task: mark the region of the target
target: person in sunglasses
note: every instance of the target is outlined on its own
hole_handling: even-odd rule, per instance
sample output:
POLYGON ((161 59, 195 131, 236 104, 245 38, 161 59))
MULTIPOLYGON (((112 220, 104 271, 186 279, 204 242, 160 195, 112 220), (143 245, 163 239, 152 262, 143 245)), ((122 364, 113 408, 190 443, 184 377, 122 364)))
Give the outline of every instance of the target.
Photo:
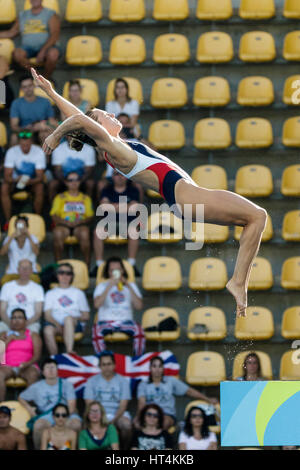
POLYGON ((215 433, 209 431, 208 421, 205 412, 200 407, 192 406, 188 412, 186 417, 183 431, 181 431, 178 442, 180 450, 217 450, 217 439, 215 433))
POLYGON ((61 259, 63 253, 65 240, 70 236, 75 236, 79 243, 86 264, 89 265, 90 261, 90 226, 94 217, 94 212, 91 198, 87 195, 79 191, 81 181, 78 173, 74 172, 68 174, 65 180, 67 191, 59 194, 55 197, 50 213, 55 227, 53 231, 54 247, 54 256, 57 261, 61 259))
POLYGON ((71 285, 74 277, 73 266, 68 263, 61 263, 58 267, 57 272, 58 286, 48 291, 45 296, 44 314, 45 318, 44 336, 46 346, 50 355, 59 354, 55 337, 59 334, 63 336, 66 352, 70 353, 74 352, 73 348, 75 332, 82 332, 85 324, 89 319, 90 308, 85 293, 79 289, 71 285))
POLYGON ((57 404, 52 411, 53 418, 55 424, 50 428, 48 428, 43 431, 41 443, 41 450, 76 450, 77 438, 76 432, 66 426, 66 422, 69 416, 69 410, 67 405, 63 404, 57 404))
POLYGON ((163 412, 159 406, 155 404, 149 404, 142 409, 139 418, 139 423, 140 429, 135 431, 132 442, 131 447, 132 450, 158 450, 173 449, 173 441, 170 434, 167 431, 163 430, 163 421, 164 417, 163 412))

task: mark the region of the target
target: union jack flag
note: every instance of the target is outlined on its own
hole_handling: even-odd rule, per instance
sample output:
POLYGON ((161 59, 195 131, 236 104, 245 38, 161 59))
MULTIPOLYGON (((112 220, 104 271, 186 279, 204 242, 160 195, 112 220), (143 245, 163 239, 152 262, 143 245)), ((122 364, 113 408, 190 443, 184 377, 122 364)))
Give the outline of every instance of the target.
MULTIPOLYGON (((178 361, 171 351, 167 351, 160 352, 151 352, 138 356, 133 357, 120 354, 114 354, 116 365, 116 373, 126 377, 130 382, 133 397, 135 394, 136 388, 140 380, 148 380, 150 360, 154 357, 159 357, 163 359, 164 363, 164 375, 169 376, 178 376, 180 368, 178 361)), ((71 382, 74 387, 77 397, 82 397, 86 381, 91 377, 102 371, 98 365, 100 359, 96 356, 80 356, 73 354, 65 354, 67 353, 53 356, 58 364, 58 374, 60 378, 65 378, 71 382)))

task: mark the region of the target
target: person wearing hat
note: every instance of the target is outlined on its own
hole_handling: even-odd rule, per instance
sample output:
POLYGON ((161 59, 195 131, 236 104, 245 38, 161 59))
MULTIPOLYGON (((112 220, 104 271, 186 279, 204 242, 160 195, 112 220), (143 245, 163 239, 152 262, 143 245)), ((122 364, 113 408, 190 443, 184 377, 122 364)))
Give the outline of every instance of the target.
POLYGON ((10 425, 12 413, 12 411, 9 407, 5 406, 0 406, 0 450, 27 450, 26 438, 24 434, 20 431, 14 427, 10 425))

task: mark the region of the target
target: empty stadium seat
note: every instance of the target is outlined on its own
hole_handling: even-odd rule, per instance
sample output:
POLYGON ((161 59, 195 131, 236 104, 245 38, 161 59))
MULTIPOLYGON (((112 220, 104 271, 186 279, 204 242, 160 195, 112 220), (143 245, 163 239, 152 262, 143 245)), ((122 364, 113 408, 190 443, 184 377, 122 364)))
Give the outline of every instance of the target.
POLYGON ((154 243, 173 243, 182 240, 183 236, 183 227, 182 220, 174 215, 173 213, 169 211, 161 211, 150 214, 148 218, 148 234, 147 241, 154 243))
POLYGON ((232 376, 233 380, 244 375, 243 364, 246 357, 250 352, 255 352, 259 358, 261 367, 261 375, 268 380, 272 380, 273 377, 271 360, 270 356, 266 353, 261 351, 253 350, 252 351, 248 350, 249 351, 244 351, 237 354, 234 359, 232 376))
POLYGON ((294 349, 286 351, 281 357, 279 375, 279 379, 288 381, 293 380, 300 380, 300 349, 294 349))
POLYGON ((10 400, 12 401, 6 401, 0 402, 0 406, 6 406, 11 409, 12 414, 11 417, 10 425, 25 434, 29 434, 29 429, 26 424, 29 420, 31 417, 29 412, 19 401, 15 400, 10 400))
POLYGON ((194 387, 194 385, 211 386, 218 385, 221 381, 226 380, 225 362, 223 356, 216 352, 206 351, 202 351, 193 353, 188 357, 186 371, 186 382, 194 387))
POLYGON ((192 234, 191 239, 195 242, 203 242, 209 244, 220 243, 224 243, 229 237, 229 230, 228 226, 224 226, 212 224, 204 223, 204 227, 200 227, 201 222, 192 224, 192 234))
POLYGON ((192 310, 189 315, 187 329, 187 335, 190 340, 194 340, 213 341, 221 340, 225 338, 227 334, 226 319, 224 311, 216 307, 206 306, 208 307, 200 307, 192 310))
POLYGON ((187 87, 184 81, 180 79, 174 78, 161 78, 154 81, 151 91, 150 102, 151 106, 158 108, 179 108, 184 106, 187 102, 188 97, 187 92, 187 87))
POLYGON ((249 280, 248 290, 267 290, 272 288, 273 284, 273 276, 271 263, 265 258, 257 256, 254 260, 252 266, 251 272, 249 280))
POLYGON ((239 121, 237 127, 236 132, 235 143, 237 147, 244 148, 263 148, 270 147, 273 143, 273 133, 272 126, 269 120, 262 118, 246 118, 239 121))
POLYGON ((194 146, 199 149, 223 149, 228 148, 231 144, 231 133, 229 124, 226 120, 218 118, 206 118, 198 121, 195 126, 194 131, 194 146))
POLYGON ((235 330, 234 334, 237 339, 242 340, 266 340, 271 338, 274 334, 274 324, 272 312, 268 309, 264 307, 258 306, 248 307, 246 311, 246 317, 236 317, 235 326, 235 330))
POLYGON ((296 106, 300 104, 300 75, 292 75, 286 79, 284 86, 283 95, 282 99, 285 104, 290 105, 296 105, 296 106))
POLYGON ((6 127, 4 123, 0 121, 0 145, 1 147, 5 147, 7 144, 7 132, 6 127))
MULTIPOLYGON (((140 80, 136 78, 130 77, 121 77, 128 83, 129 91, 129 95, 131 99, 136 99, 134 100, 138 101, 140 105, 143 101, 143 93, 142 84, 140 80)), ((116 79, 113 79, 108 83, 106 91, 106 102, 111 101, 115 99, 114 94, 114 88, 116 79)))
POLYGON ((294 19, 300 19, 300 5, 298 1, 299 0, 285 0, 283 12, 283 16, 287 18, 294 19))
POLYGON ((212 76, 197 79, 194 87, 193 98, 193 104, 196 106, 212 107, 215 106, 226 106, 230 101, 230 89, 228 80, 222 77, 212 76))
POLYGON ((89 287, 89 276, 88 267, 85 262, 81 261, 82 260, 69 259, 65 259, 63 260, 59 260, 59 264, 64 263, 69 263, 72 265, 74 272, 74 279, 72 285, 73 287, 77 287, 78 289, 85 290, 89 287))
POLYGON ((236 176, 235 185, 235 192, 243 196, 248 197, 266 197, 270 195, 273 191, 273 183, 272 174, 271 170, 267 167, 262 165, 247 165, 238 169, 236 176))
POLYGON ((190 58, 190 50, 189 43, 187 37, 182 34, 173 34, 162 34, 156 37, 154 44, 153 53, 153 62, 161 64, 179 64, 187 62, 190 58))
POLYGON ((201 63, 223 63, 228 62, 232 60, 234 55, 232 37, 228 34, 223 32, 214 31, 203 33, 198 39, 196 55, 196 60, 201 63))
POLYGON ((79 36, 75 36, 68 40, 66 48, 66 60, 67 64, 75 66, 82 66, 95 65, 99 63, 102 59, 102 46, 100 40, 94 36, 83 35, 79 36))
MULTIPOLYGON (((81 95, 83 100, 86 100, 90 102, 91 106, 91 107, 95 107, 99 104, 100 100, 97 82, 93 80, 84 78, 78 78, 79 81, 82 88, 82 93, 81 95)), ((63 93, 63 97, 68 100, 69 86, 69 82, 64 83, 63 93)))
POLYGON ((154 0, 153 12, 152 15, 155 20, 160 21, 177 21, 186 19, 189 15, 189 9, 188 0, 154 0))
POLYGON ((284 122, 282 136, 282 143, 287 147, 300 147, 300 116, 294 116, 296 117, 289 118, 284 122))
POLYGON ((6 24, 14 22, 16 19, 16 9, 15 0, 0 0, 0 9, 1 13, 0 20, 0 24, 6 24))
POLYGON ((232 0, 198 0, 197 5, 196 13, 196 17, 201 20, 206 20, 210 21, 219 20, 225 20, 231 17, 233 12, 232 7, 232 0))
POLYGON ((159 256, 148 259, 144 265, 142 281, 142 286, 145 290, 150 291, 173 291, 178 289, 181 287, 182 281, 181 268, 179 262, 174 258, 163 256, 159 256))
POLYGON ((149 128, 148 140, 159 150, 173 150, 182 148, 185 144, 185 132, 184 127, 181 122, 172 120, 159 120, 152 123, 149 128))
POLYGON ((300 307, 298 306, 294 306, 286 309, 283 314, 281 328, 281 334, 284 338, 289 339, 299 339, 300 337, 300 307))
MULTIPOLYGON (((60 12, 59 1, 57 0, 43 0, 42 3, 43 7, 45 7, 54 10, 59 16, 60 12)), ((31 4, 30 0, 25 0, 24 9, 25 10, 31 9, 31 4)))
MULTIPOLYGON (((29 226, 29 233, 36 236, 40 243, 44 241, 46 236, 46 228, 44 218, 37 214, 31 213, 24 213, 20 214, 23 215, 28 218, 29 226)), ((11 236, 15 231, 15 224, 16 216, 12 216, 9 222, 8 232, 8 236, 11 236)))
POLYGON ((201 165, 194 168, 192 172, 191 177, 195 182, 197 184, 202 187, 209 189, 220 189, 227 190, 228 186, 227 175, 225 169, 217 165, 201 165))
POLYGON ((190 289, 195 290, 207 291, 212 290, 220 290, 224 289, 228 280, 226 264, 221 260, 216 258, 208 257, 193 260, 190 268, 188 285, 190 289))
POLYGON ((65 17, 66 21, 73 23, 81 23, 98 22, 102 17, 102 5, 101 0, 68 0, 66 8, 65 17))
POLYGON ((272 81, 266 77, 256 76, 252 76, 244 78, 240 82, 238 88, 237 100, 238 104, 245 106, 267 106, 273 103, 274 99, 274 90, 272 81))
POLYGON ((145 61, 146 57, 146 51, 145 42, 142 36, 134 34, 119 34, 121 35, 114 36, 112 40, 110 45, 109 56, 109 62, 116 65, 130 65, 139 64, 145 61))
POLYGON ((283 57, 288 61, 300 61, 300 30, 296 30, 298 31, 293 31, 288 33, 285 37, 284 39, 283 50, 283 57))
MULTIPOLYGON (((268 241, 272 238, 274 233, 273 231, 273 227, 272 220, 269 214, 268 213, 267 219, 266 226, 263 232, 261 241, 263 242, 267 242, 268 241)), ((242 233, 243 227, 237 226, 235 226, 234 233, 234 238, 239 241, 242 233)))
POLYGON ((300 210, 293 210, 295 211, 290 211, 285 214, 284 217, 282 229, 282 238, 287 241, 300 241, 300 210))
MULTIPOLYGON (((202 409, 206 412, 207 408, 208 407, 212 406, 203 400, 194 400, 190 402, 189 402, 185 409, 184 414, 185 418, 186 417, 190 408, 194 407, 198 407, 202 409)), ((213 405, 216 411, 215 415, 215 419, 217 423, 220 423, 220 418, 221 414, 220 405, 218 404, 214 404, 216 405, 213 405)), ((216 424, 218 425, 210 425, 208 426, 210 431, 215 433, 218 434, 221 432, 221 428, 220 424, 216 424)))
POLYGON ((281 278, 281 286, 286 289, 293 290, 300 290, 300 259, 299 255, 294 257, 291 257, 285 260, 282 267, 281 278))
POLYGON ((300 165, 295 164, 297 165, 291 165, 285 168, 282 175, 281 184, 281 193, 286 196, 300 196, 300 165))
POLYGON ((239 16, 244 19, 250 20, 271 19, 275 14, 275 7, 274 0, 241 0, 239 10, 239 16))
POLYGON ((178 339, 180 335, 180 322, 178 314, 173 308, 163 307, 155 307, 146 310, 143 314, 142 319, 142 326, 145 332, 146 340, 149 341, 174 341, 178 339), (178 328, 173 331, 146 331, 147 328, 159 327, 159 323, 171 317, 178 323, 178 328))
MULTIPOLYGON (((135 277, 134 270, 133 266, 127 261, 128 260, 122 259, 123 264, 128 276, 128 282, 135 282, 135 277)), ((97 272, 96 281, 96 285, 97 285, 102 282, 106 282, 108 280, 103 277, 103 270, 105 265, 103 262, 98 268, 97 272)))
POLYGON ((275 42, 273 36, 269 33, 265 31, 252 31, 250 32, 244 33, 240 41, 239 50, 239 57, 241 61, 248 62, 266 62, 274 60, 276 56, 275 42))
POLYGON ((108 16, 111 21, 116 22, 134 22, 143 20, 145 16, 145 9, 144 0, 111 0, 110 3, 108 16))
POLYGON ((0 56, 3 56, 7 60, 10 65, 12 61, 12 56, 14 49, 15 48, 14 43, 11 39, 5 39, 0 39, 0 56))

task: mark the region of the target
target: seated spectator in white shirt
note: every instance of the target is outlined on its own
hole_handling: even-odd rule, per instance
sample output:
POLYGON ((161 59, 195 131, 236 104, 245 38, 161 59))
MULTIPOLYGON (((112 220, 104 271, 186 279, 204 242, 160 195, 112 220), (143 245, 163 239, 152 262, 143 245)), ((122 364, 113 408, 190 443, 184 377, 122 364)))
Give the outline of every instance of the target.
POLYGON ((217 439, 215 433, 209 431, 208 421, 205 412, 199 407, 193 406, 189 410, 185 420, 184 429, 180 433, 178 442, 179 446, 179 450, 217 450, 217 439))
POLYGON ((45 316, 45 320, 44 335, 46 346, 50 355, 54 355, 58 353, 57 343, 54 337, 59 334, 63 336, 67 354, 73 352, 74 340, 75 332, 83 332, 85 324, 89 319, 89 312, 90 310, 85 293, 76 287, 71 286, 74 276, 73 268, 71 264, 67 263, 61 263, 57 270, 58 286, 48 291, 45 296, 45 302, 44 306, 45 316))
POLYGON ((140 113, 139 104, 137 100, 132 99, 129 95, 129 86, 127 81, 122 78, 117 78, 115 82, 114 89, 114 97, 115 99, 106 103, 105 109, 108 113, 113 114, 117 116, 122 113, 125 113, 129 115, 131 120, 131 126, 136 128, 138 119, 140 113))
POLYGON ((30 280, 32 273, 32 262, 27 259, 19 261, 18 267, 19 279, 8 282, 3 285, 0 296, 0 314, 1 318, 0 325, 0 332, 7 331, 9 330, 11 312, 18 307, 25 310, 27 319, 27 327, 31 332, 40 333, 40 320, 42 313, 44 298, 44 290, 40 285, 30 280))
MULTIPOLYGON (((15 231, 10 236, 6 236, 0 251, 0 256, 8 255, 9 264, 6 270, 6 274, 1 278, 1 285, 12 280, 15 280, 19 278, 18 269, 18 264, 20 260, 25 259, 31 261, 34 273, 37 272, 36 260, 39 253, 39 242, 35 235, 29 233, 29 225, 28 218, 24 215, 17 215, 15 222, 15 231)), ((40 282, 38 274, 32 274, 31 279, 35 282, 40 282)))

